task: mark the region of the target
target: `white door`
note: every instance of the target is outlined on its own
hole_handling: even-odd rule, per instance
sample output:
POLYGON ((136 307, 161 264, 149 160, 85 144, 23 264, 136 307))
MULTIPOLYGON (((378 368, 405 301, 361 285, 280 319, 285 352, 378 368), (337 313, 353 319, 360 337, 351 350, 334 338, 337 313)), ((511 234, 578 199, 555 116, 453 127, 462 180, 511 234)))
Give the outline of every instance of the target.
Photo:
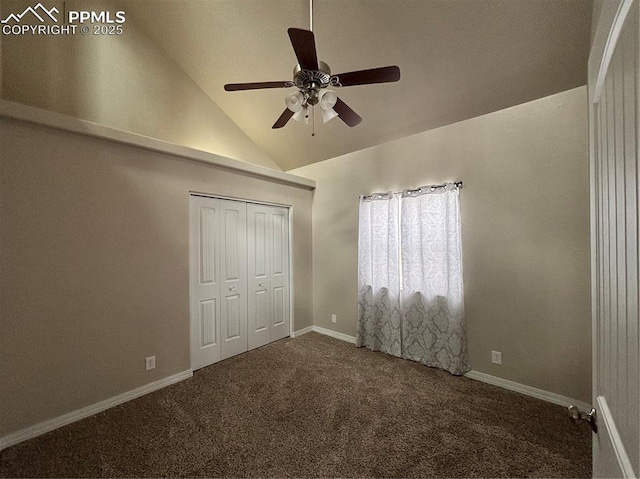
POLYGON ((248 262, 249 292, 248 317, 249 329, 249 350, 289 336, 290 332, 289 297, 289 247, 288 210, 284 208, 254 204, 247 204, 248 225, 248 262))
POLYGON ((589 61, 589 107, 591 176, 593 367, 593 404, 597 414, 598 433, 593 435, 594 477, 637 477, 640 473, 640 382, 638 294, 639 281, 638 254, 638 185, 638 64, 638 0, 604 1, 589 61))
POLYGON ((247 204, 248 255, 249 259, 248 266, 248 293, 249 297, 248 308, 249 350, 268 344, 271 340, 271 309, 269 276, 270 266, 269 244, 271 230, 269 226, 270 216, 269 207, 255 204, 247 204))
POLYGON ((290 310, 289 305, 290 295, 289 260, 289 236, 288 209, 271 207, 269 223, 270 229, 270 259, 269 284, 271 303, 271 342, 290 336, 290 310))
POLYGON ((221 359, 225 359, 248 350, 247 324, 247 262, 246 203, 236 201, 220 200, 220 246, 221 254, 220 258, 221 312, 221 359))
POLYGON ((220 213, 219 200, 210 198, 196 197, 190 197, 190 318, 191 326, 191 367, 195 370, 221 360, 220 336, 221 338, 220 323, 219 231, 220 213))

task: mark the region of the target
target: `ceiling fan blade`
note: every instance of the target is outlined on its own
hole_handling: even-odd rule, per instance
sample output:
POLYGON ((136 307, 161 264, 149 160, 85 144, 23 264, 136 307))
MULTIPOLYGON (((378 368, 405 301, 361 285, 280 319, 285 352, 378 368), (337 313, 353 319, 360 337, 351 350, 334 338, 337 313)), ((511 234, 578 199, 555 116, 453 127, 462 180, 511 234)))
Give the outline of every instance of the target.
POLYGON ((286 88, 294 85, 289 81, 276 81, 272 82, 266 82, 246 83, 224 84, 224 91, 234 91, 251 90, 258 89, 281 88, 286 88))
POLYGON ((356 71, 333 75, 338 78, 340 85, 344 87, 348 86, 392 82, 397 82, 400 78, 400 70, 398 66, 390 66, 386 67, 383 67, 365 70, 356 71))
POLYGON ((296 57, 301 68, 307 70, 318 70, 318 63, 314 36, 313 32, 306 30, 295 28, 289 28, 288 32, 296 57))
POLYGON ((362 118, 353 110, 345 103, 339 98, 338 98, 333 108, 337 112, 339 117, 350 127, 353 127, 357 125, 362 122, 362 118))
POLYGON ((271 129, 276 129, 284 127, 286 124, 294 114, 295 113, 287 108, 284 111, 274 124, 271 129))

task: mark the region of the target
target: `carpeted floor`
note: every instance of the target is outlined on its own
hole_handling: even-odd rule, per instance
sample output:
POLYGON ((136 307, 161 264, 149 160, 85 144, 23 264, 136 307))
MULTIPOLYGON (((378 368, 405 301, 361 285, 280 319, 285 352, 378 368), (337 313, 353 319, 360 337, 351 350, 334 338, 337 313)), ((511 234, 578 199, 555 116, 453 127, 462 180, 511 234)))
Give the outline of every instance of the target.
POLYGON ((9 477, 347 477, 591 477, 591 436, 588 428, 575 426, 567 420, 564 408, 486 384, 371 351, 314 333, 278 342, 197 371, 192 378, 0 452, 0 476, 9 477))

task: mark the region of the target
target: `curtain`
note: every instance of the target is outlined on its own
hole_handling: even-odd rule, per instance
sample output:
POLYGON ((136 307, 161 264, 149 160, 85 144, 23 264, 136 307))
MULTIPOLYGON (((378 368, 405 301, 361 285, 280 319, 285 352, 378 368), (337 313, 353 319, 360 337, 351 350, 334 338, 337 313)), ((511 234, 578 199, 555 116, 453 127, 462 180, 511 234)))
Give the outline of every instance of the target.
POLYGON ((356 346, 364 346, 374 350, 380 350, 397 356, 401 355, 400 288, 399 227, 399 207, 400 195, 393 193, 377 194, 361 200, 359 214, 359 255, 358 259, 359 269, 359 316, 356 346))
POLYGON ((409 190, 403 192, 401 209, 402 295, 403 315, 402 356, 432 366, 443 368, 454 374, 463 374, 469 370, 464 323, 463 285, 461 251, 459 205, 459 192, 455 187, 434 189, 424 188, 417 192, 409 190))
POLYGON ((374 195, 362 199, 360 205, 359 246, 359 314, 357 344, 436 367, 445 369, 454 374, 463 374, 469 370, 465 332, 458 189, 451 183, 444 188, 425 188, 403 191, 402 195, 396 194, 374 195))

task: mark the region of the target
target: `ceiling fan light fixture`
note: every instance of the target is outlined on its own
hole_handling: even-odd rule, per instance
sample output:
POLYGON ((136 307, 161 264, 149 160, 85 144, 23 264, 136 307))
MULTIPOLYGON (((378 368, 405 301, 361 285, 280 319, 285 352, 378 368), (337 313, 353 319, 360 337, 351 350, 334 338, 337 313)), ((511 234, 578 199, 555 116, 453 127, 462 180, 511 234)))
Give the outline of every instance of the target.
MULTIPOLYGON (((285 102, 288 109, 295 113, 299 112, 303 109, 304 97, 305 96, 299 91, 285 98, 285 102)), ((294 117, 295 119, 295 114, 294 117)))
POLYGON ((292 118, 297 121, 300 122, 307 124, 309 123, 309 116, 306 108, 302 109, 302 107, 296 112, 295 112, 292 118))
POLYGON ((322 108, 322 111, 323 123, 326 123, 332 119, 338 116, 338 113, 332 108, 326 109, 322 108))
MULTIPOLYGON (((319 103, 323 111, 332 110, 335 105, 337 101, 337 94, 332 90, 326 90, 321 94, 319 103)), ((324 119, 324 113, 323 116, 324 119)))

